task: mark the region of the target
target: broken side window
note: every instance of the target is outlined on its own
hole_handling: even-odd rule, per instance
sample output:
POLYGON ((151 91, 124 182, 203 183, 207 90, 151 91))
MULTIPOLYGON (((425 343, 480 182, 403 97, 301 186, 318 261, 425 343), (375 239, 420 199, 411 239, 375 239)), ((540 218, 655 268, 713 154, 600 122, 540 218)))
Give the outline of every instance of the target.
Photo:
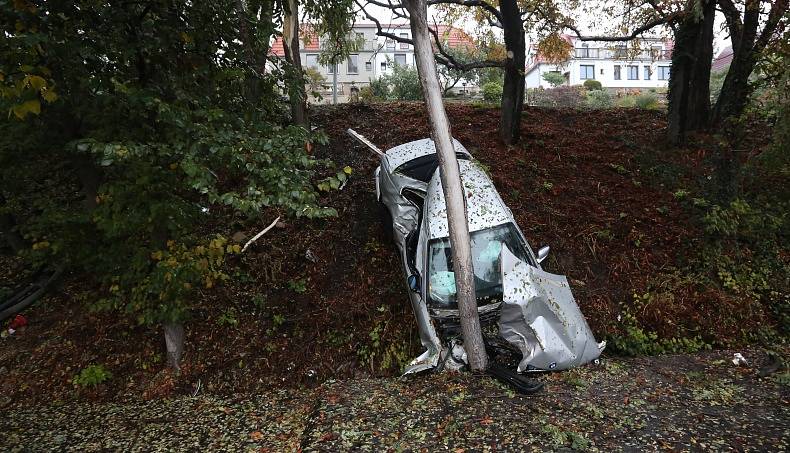
MULTIPOLYGON (((438 166, 438 161, 437 154, 434 153, 419 157, 411 160, 403 164, 396 169, 395 172, 406 176, 416 180, 428 183, 436 170, 438 166)), ((455 153, 458 160, 469 160, 469 156, 462 153, 455 153)))

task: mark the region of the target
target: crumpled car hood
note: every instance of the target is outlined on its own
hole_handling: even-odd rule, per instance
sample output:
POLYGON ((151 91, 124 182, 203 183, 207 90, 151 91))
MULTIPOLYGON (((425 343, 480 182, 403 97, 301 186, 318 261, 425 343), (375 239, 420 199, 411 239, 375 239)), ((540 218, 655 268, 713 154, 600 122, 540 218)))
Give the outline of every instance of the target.
POLYGON ((520 260, 504 246, 501 257, 503 280, 503 300, 499 325, 501 336, 522 352, 522 359, 518 366, 518 372, 545 370, 562 370, 585 364, 598 358, 605 346, 605 342, 597 343, 571 292, 566 277, 545 272, 520 260))

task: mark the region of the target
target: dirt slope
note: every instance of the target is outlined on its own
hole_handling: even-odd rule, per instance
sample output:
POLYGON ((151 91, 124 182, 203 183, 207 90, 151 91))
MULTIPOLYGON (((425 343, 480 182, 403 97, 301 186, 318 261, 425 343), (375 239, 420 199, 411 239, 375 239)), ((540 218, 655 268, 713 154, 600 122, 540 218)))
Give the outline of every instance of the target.
MULTIPOLYGON (((428 136, 427 120, 420 103, 328 106, 316 112, 314 122, 326 132, 330 143, 316 147, 316 156, 331 159, 339 168, 325 170, 326 176, 347 165, 354 169, 346 188, 323 195, 322 203, 337 208, 339 217, 315 221, 287 218, 252 246, 224 286, 198 295, 187 332, 183 372, 177 378, 164 372, 162 331, 139 326, 115 313, 90 313, 86 308, 98 295, 83 276, 72 275, 52 296, 27 313, 30 323, 26 330, 0 342, 0 406, 54 400, 148 398, 189 394, 199 386, 215 395, 267 391, 274 386, 318 385, 326 379, 393 375, 420 350, 399 262, 380 222, 372 177, 377 161, 343 132, 352 126, 383 148, 428 136), (71 384, 76 373, 92 364, 101 364, 116 377, 95 388, 83 389, 71 384)), ((641 324, 666 338, 697 334, 716 346, 735 346, 742 342, 741 332, 771 321, 760 309, 678 276, 679 259, 697 247, 699 234, 668 187, 656 186, 641 169, 644 160, 672 159, 677 177, 705 176, 700 154, 686 149, 678 154, 659 148, 665 117, 659 112, 620 109, 590 112, 527 109, 522 119, 522 145, 508 149, 496 137, 498 110, 453 103, 447 107, 455 135, 490 171, 495 183, 534 248, 549 244, 553 249, 545 268, 568 276, 577 299, 598 339, 610 338, 622 329, 619 319, 636 295, 659 289, 663 297, 651 299, 634 313, 641 324)), ((281 213, 270 210, 254 223, 234 218, 213 207, 211 217, 202 227, 209 233, 254 235, 281 213)), ((0 274, 0 284, 13 286, 14 270, 0 274)))

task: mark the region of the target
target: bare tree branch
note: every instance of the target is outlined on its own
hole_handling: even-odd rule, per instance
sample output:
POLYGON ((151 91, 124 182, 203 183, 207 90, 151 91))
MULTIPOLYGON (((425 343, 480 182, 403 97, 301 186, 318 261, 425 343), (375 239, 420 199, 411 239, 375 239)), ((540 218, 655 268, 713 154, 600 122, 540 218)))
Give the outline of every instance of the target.
MULTIPOLYGON (((492 60, 486 60, 463 63, 459 61, 455 58, 444 48, 438 35, 437 27, 429 30, 434 36, 438 53, 435 57, 437 62, 450 68, 461 71, 466 71, 489 67, 504 67, 505 62, 492 60)), ((360 0, 354 0, 361 9, 365 16, 375 24, 377 29, 377 35, 402 43, 414 45, 413 40, 399 36, 393 33, 384 30, 379 20, 373 16, 360 4, 360 0)), ((382 6, 382 2, 376 2, 368 0, 367 3, 382 6)))
POLYGON ((614 42, 629 41, 634 39, 645 32, 660 25, 664 25, 678 19, 681 16, 685 13, 674 13, 666 17, 657 18, 633 30, 631 34, 622 36, 583 36, 575 26, 570 24, 563 24, 562 26, 574 32, 578 39, 582 41, 595 41, 614 42))

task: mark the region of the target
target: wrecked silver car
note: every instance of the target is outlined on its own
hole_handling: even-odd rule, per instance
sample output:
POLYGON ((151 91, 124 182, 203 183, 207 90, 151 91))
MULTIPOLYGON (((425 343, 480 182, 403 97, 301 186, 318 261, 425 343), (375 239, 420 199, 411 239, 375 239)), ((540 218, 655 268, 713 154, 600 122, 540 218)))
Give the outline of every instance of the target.
MULTIPOLYGON (((547 273, 539 266, 550 250, 545 247, 534 253, 487 174, 460 142, 453 140, 466 200, 479 318, 486 334, 487 349, 506 349, 520 353, 517 372, 567 369, 596 359, 606 344, 596 343, 584 317, 575 302, 565 277, 547 273)), ((466 356, 462 345, 446 210, 435 147, 431 138, 402 144, 383 152, 350 129, 349 133, 380 156, 380 166, 375 170, 376 198, 386 209, 388 223, 401 256, 411 303, 425 351, 408 365, 406 374, 433 369, 460 369, 466 365, 466 356)))

